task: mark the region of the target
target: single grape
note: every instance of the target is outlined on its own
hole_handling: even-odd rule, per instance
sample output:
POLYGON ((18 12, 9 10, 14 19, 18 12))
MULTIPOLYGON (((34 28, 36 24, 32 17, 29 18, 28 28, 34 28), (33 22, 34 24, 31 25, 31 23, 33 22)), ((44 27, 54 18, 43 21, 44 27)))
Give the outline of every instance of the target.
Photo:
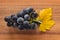
POLYGON ((32 12, 31 14, 31 18, 35 19, 36 17, 37 19, 38 15, 36 12, 32 12))
POLYGON ((35 23, 31 23, 31 29, 36 29, 37 28, 37 24, 35 23))
POLYGON ((29 15, 27 13, 25 16, 24 14, 24 19, 28 21, 31 19, 29 15))
POLYGON ((18 17, 16 15, 10 18, 12 18, 12 21, 17 22, 18 17))
POLYGON ((23 24, 24 20, 22 17, 19 17, 17 20, 18 25, 19 24, 23 24))
POLYGON ((11 16, 8 16, 3 19, 7 22, 11 22, 11 16))

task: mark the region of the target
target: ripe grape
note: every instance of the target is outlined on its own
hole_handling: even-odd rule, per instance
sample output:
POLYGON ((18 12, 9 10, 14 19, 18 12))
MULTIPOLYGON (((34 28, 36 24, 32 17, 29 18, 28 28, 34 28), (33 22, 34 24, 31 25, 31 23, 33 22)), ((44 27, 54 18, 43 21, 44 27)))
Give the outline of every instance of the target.
POLYGON ((22 17, 19 17, 17 20, 18 25, 19 24, 23 24, 24 20, 22 17))

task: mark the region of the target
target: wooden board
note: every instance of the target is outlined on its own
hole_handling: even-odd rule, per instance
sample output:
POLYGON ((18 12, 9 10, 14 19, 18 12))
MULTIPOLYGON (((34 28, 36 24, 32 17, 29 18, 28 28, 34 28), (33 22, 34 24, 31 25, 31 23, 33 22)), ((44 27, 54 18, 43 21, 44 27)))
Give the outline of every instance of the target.
POLYGON ((60 0, 0 0, 0 40, 60 40, 60 0), (24 31, 22 32, 20 31, 19 33, 18 29, 12 28, 13 27, 8 27, 6 26, 6 22, 4 21, 4 17, 7 16, 12 15, 10 14, 15 14, 21 10, 25 8, 27 8, 28 7, 33 7, 35 9, 39 10, 45 8, 49 8, 50 6, 53 10, 53 17, 52 17, 55 22, 56 22, 54 26, 55 27, 51 27, 53 28, 49 31, 45 33, 42 33, 34 31, 26 31, 28 32, 24 31))

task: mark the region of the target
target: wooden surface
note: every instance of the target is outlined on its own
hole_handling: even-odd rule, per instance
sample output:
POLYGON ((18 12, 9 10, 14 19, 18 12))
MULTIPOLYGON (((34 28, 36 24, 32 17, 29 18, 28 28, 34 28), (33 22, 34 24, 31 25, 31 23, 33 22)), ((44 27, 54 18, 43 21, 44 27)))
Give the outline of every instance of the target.
POLYGON ((60 0, 0 0, 0 40, 60 40, 60 0), (55 22, 56 22, 54 26, 55 27, 51 27, 53 28, 49 31, 45 33, 41 33, 36 31, 26 31, 28 32, 25 31, 20 32, 22 31, 19 32, 18 29, 17 29, 10 27, 10 28, 6 26, 6 22, 4 21, 4 17, 7 16, 12 15, 10 14, 15 14, 21 10, 28 7, 32 7, 31 6, 35 9, 39 10, 40 9, 47 8, 51 7, 53 10, 53 17, 52 17, 55 22))

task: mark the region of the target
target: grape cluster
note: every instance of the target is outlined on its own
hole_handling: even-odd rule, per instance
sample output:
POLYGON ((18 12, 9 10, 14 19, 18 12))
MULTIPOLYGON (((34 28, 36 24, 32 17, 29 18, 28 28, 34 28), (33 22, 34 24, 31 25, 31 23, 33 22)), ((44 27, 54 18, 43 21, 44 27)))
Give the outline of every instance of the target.
POLYGON ((26 29, 36 29, 36 26, 37 28, 40 23, 40 21, 35 21, 35 20, 38 16, 38 15, 33 8, 29 7, 29 8, 24 9, 16 14, 17 15, 13 14, 10 16, 5 17, 4 19, 7 23, 7 26, 12 27, 10 26, 15 27, 16 27, 21 30, 26 29))

